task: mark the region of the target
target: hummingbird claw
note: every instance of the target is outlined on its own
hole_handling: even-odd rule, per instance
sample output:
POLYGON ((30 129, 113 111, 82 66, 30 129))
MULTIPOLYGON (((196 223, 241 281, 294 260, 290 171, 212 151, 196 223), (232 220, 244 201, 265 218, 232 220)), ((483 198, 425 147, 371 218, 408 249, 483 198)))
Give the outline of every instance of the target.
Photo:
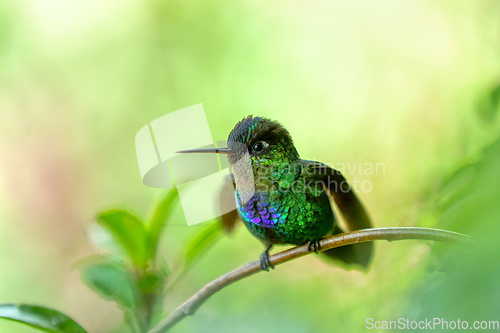
POLYGON ((269 249, 271 248, 269 248, 261 254, 260 259, 260 263, 262 270, 267 271, 269 271, 270 267, 272 269, 274 269, 274 265, 270 262, 269 255, 269 249))
POLYGON ((321 247, 319 239, 318 241, 309 241, 308 244, 308 250, 309 252, 313 251, 317 254, 319 250, 320 252, 321 247))

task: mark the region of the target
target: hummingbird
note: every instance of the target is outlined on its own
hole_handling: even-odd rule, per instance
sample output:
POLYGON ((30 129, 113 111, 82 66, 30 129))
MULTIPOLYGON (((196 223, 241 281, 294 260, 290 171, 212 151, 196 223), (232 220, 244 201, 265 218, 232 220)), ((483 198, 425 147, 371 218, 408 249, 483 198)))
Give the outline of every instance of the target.
MULTIPOLYGON (((338 171, 323 163, 301 159, 290 134, 279 122, 263 117, 248 116, 236 124, 228 137, 226 148, 202 148, 178 151, 181 153, 211 153, 226 154, 231 168, 237 209, 222 216, 224 223, 230 225, 238 216, 250 233, 264 244, 265 250, 260 257, 260 263, 263 270, 275 269, 269 258, 269 252, 275 244, 309 245, 309 250, 316 252, 320 251, 319 240, 328 236, 372 227, 371 221, 363 205, 343 175, 338 171), (334 202, 344 218, 345 231, 339 224, 333 209, 334 202)), ((373 250, 372 242, 356 244, 327 250, 321 253, 359 268, 366 268, 369 264, 373 250)))

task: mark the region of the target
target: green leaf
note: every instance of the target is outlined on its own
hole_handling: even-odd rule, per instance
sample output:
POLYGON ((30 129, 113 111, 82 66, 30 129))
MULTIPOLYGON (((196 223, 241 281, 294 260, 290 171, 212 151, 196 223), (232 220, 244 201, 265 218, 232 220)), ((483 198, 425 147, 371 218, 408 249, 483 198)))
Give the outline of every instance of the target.
POLYGON ((105 300, 115 301, 120 305, 129 309, 135 309, 138 305, 138 291, 133 279, 124 262, 118 259, 113 259, 110 257, 96 256, 92 256, 83 260, 82 266, 80 269, 81 278, 84 284, 85 284, 105 300))
POLYGON ((115 209, 98 213, 96 217, 96 222, 100 225, 112 235, 114 239, 137 267, 144 269, 147 265, 147 261, 150 259, 149 254, 150 239, 149 234, 143 222, 138 217, 125 210, 115 209))
POLYGON ((3 318, 19 322, 33 327, 45 332, 60 333, 84 333, 86 332, 81 326, 68 316, 58 311, 44 307, 22 304, 0 304, 0 318, 3 318))
POLYGON ((179 199, 177 189, 173 189, 165 193, 160 199, 154 206, 148 226, 150 233, 151 242, 150 243, 150 252, 149 256, 152 258, 156 258, 158 243, 161 233, 168 222, 168 218, 172 211, 172 207, 174 203, 179 199))
POLYGON ((184 266, 187 268, 218 239, 221 234, 222 230, 220 223, 212 223, 200 228, 191 238, 188 242, 186 247, 184 251, 184 266))

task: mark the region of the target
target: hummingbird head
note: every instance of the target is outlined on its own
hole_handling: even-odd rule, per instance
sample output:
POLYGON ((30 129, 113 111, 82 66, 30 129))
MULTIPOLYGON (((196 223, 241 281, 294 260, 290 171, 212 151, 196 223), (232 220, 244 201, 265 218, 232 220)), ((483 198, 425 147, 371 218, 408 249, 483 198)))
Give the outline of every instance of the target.
POLYGON ((299 158, 298 153, 294 146, 293 141, 288 131, 278 122, 262 117, 258 117, 248 116, 239 122, 233 129, 229 135, 228 140, 228 148, 233 152, 228 157, 228 162, 232 165, 242 157, 242 155, 248 153, 253 165, 257 166, 265 162, 281 161, 283 162, 295 160, 299 158))
POLYGON ((224 148, 201 148, 177 151, 180 153, 212 153, 227 154, 229 162, 232 168, 237 184, 240 189, 247 189, 246 192, 253 193, 253 187, 254 181, 258 179, 265 183, 267 175, 274 174, 276 170, 287 168, 289 169, 293 162, 299 159, 299 155, 294 145, 291 137, 288 131, 278 122, 262 117, 257 117, 249 116, 238 122, 229 135, 227 144, 228 146, 224 148))

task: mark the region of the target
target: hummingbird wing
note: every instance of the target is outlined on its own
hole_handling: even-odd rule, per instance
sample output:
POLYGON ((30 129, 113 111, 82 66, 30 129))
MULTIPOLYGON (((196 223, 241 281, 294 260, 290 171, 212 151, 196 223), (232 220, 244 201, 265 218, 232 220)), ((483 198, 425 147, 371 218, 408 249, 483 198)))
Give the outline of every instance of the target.
MULTIPOLYGON (((351 231, 369 228, 371 228, 372 224, 368 214, 363 205, 343 175, 339 171, 334 169, 323 163, 311 161, 303 161, 306 165, 303 172, 307 172, 306 177, 324 182, 324 187, 332 197, 339 210, 344 218, 347 231, 351 231)), ((346 246, 329 250, 322 252, 330 256, 339 259, 349 264, 358 264, 365 268, 369 265, 373 251, 373 244, 371 242, 346 246)), ((337 234, 345 232, 337 225, 334 233, 337 234)))
POLYGON ((220 216, 220 221, 224 229, 227 233, 231 233, 234 229, 239 219, 237 209, 230 209, 235 206, 235 193, 234 176, 230 173, 225 179, 220 191, 219 199, 220 211, 225 213, 220 216))

